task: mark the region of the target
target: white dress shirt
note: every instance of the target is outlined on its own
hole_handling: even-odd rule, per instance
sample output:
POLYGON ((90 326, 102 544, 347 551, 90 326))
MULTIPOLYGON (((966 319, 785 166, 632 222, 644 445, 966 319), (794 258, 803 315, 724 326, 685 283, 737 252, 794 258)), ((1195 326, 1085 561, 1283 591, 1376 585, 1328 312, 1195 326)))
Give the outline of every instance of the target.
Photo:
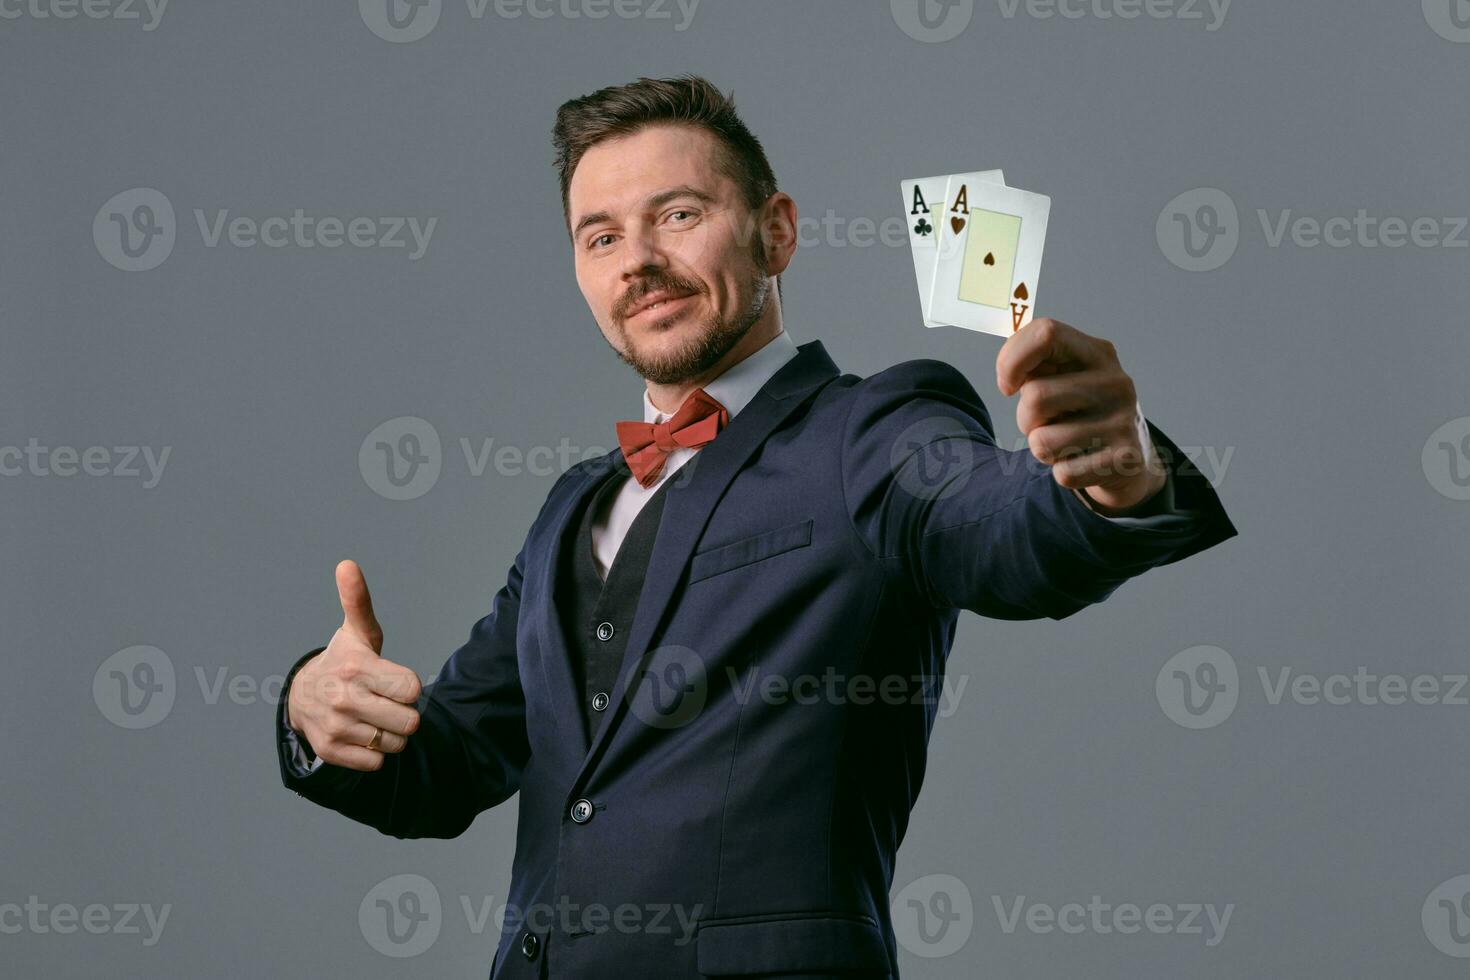
MULTIPOLYGON (((592 530, 595 564, 604 579, 633 520, 660 486, 700 450, 681 447, 670 452, 658 479, 646 489, 629 475, 621 478, 623 482, 601 514, 595 515, 592 530)), ((762 347, 703 386, 706 392, 725 407, 731 420, 749 403, 770 378, 799 351, 788 333, 784 330, 762 347)), ((1108 517, 1097 512, 1084 492, 1073 490, 1079 500, 1101 519, 1127 525, 1160 526, 1187 516, 1175 509, 1171 474, 1147 517, 1108 517)), ((287 726, 282 734, 286 738, 299 774, 313 771, 323 763, 320 757, 308 762, 295 732, 287 726)), ((646 386, 643 393, 644 421, 655 424, 667 421, 674 413, 662 413, 651 403, 646 386)), ((1147 446, 1147 429, 1140 410, 1138 420, 1147 446)))

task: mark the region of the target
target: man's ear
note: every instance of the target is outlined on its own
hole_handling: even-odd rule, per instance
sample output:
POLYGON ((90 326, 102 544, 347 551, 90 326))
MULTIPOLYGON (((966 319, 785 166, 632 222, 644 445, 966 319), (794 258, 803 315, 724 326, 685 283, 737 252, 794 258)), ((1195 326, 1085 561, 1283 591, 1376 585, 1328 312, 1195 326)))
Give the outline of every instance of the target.
POLYGON ((767 260, 768 270, 771 275, 780 275, 788 266, 797 248, 797 209, 795 201, 786 193, 777 191, 763 203, 757 225, 767 260))

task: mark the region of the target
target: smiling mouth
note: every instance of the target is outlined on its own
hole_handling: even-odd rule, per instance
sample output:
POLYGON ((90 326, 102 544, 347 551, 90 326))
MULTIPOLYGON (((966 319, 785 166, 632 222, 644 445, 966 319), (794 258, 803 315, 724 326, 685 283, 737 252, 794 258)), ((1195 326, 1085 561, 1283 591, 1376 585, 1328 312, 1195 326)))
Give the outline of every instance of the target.
POLYGON ((694 294, 687 294, 678 296, 668 297, 646 306, 642 307, 632 314, 628 319, 637 319, 649 315, 657 315, 673 308, 691 298, 694 294))

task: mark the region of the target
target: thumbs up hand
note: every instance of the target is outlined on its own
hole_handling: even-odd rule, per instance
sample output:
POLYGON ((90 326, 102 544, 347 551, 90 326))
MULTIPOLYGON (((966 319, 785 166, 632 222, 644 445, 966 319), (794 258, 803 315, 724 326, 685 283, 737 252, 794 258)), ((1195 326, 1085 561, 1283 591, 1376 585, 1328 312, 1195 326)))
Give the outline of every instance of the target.
POLYGON ((288 725, 306 739, 317 756, 334 765, 361 771, 374 771, 382 767, 385 753, 401 752, 421 719, 414 706, 421 692, 421 683, 414 671, 381 657, 383 632, 376 619, 365 578, 356 563, 347 559, 336 567, 335 576, 344 619, 326 648, 297 671, 288 692, 288 725))

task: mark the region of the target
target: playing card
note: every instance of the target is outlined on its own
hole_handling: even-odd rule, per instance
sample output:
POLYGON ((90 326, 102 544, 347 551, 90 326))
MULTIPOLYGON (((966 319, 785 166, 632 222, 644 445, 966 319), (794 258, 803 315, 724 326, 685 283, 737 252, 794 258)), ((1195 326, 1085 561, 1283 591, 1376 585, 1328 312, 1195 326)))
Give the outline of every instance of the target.
MULTIPOLYGON (((939 237, 939 227, 948 175, 902 180, 900 186, 905 214, 924 322, 928 328, 945 325, 930 318, 928 306, 939 237)), ((972 173, 975 179, 1004 185, 1004 177, 1001 169, 972 173)))
POLYGON ((927 316, 941 323, 1008 337, 1031 320, 1036 299, 1051 198, 986 181, 978 174, 958 174, 948 177, 942 215, 937 223, 941 233, 935 249, 934 269, 927 316))

